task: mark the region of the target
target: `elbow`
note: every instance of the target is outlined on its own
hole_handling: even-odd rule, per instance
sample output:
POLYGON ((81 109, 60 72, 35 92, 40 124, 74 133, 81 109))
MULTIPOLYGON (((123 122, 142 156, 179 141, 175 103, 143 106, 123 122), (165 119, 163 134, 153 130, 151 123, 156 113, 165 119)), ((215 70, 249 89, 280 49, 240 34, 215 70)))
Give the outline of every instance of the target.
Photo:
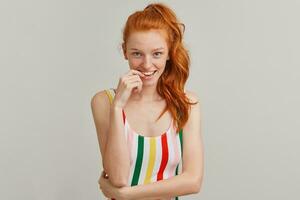
POLYGON ((125 173, 116 171, 117 172, 113 172, 109 171, 108 168, 105 167, 107 166, 103 167, 108 170, 106 170, 104 171, 108 172, 107 175, 110 182, 113 186, 118 187, 122 187, 127 186, 127 176, 125 176, 123 175, 127 173, 125 173))
POLYGON ((127 186, 128 182, 128 179, 130 171, 130 164, 129 162, 121 166, 122 165, 118 165, 116 166, 115 164, 109 165, 112 163, 108 162, 104 162, 103 165, 105 171, 107 172, 108 178, 111 184, 116 187, 122 187, 127 186))
POLYGON ((110 181, 112 185, 114 185, 116 187, 123 187, 127 186, 127 180, 125 179, 119 179, 109 178, 110 181))
POLYGON ((194 179, 194 181, 192 183, 192 187, 190 188, 193 188, 193 194, 196 194, 200 192, 202 187, 202 181, 203 183, 202 177, 200 178, 194 179))
POLYGON ((108 178, 111 184, 116 187, 122 187, 127 186, 127 178, 123 176, 116 176, 115 174, 113 175, 109 175, 108 173, 108 178))

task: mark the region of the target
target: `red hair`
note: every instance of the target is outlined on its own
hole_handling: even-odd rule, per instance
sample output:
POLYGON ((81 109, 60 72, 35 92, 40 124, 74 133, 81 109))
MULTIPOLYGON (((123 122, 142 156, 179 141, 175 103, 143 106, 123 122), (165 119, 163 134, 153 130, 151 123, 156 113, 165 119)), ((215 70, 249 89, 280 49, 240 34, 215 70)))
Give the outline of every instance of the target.
POLYGON ((147 31, 153 29, 165 31, 167 38, 166 38, 169 50, 169 60, 167 60, 165 69, 158 81, 157 87, 156 89, 159 95, 166 100, 166 106, 160 115, 157 120, 167 111, 170 111, 173 118, 176 123, 177 133, 181 130, 188 120, 191 105, 198 103, 191 103, 184 92, 184 87, 189 75, 189 71, 190 59, 188 53, 183 44, 183 36, 185 25, 179 22, 174 12, 167 6, 161 3, 156 3, 154 4, 149 4, 143 11, 137 11, 129 16, 123 30, 123 50, 126 50, 126 43, 131 33, 138 31, 147 31))

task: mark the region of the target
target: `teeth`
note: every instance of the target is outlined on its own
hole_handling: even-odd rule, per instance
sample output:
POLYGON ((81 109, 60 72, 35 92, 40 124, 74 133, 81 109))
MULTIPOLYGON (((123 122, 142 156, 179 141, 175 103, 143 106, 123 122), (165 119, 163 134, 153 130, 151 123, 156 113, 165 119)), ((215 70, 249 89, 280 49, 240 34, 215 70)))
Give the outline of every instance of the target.
POLYGON ((154 74, 155 71, 151 71, 153 72, 142 72, 143 74, 148 76, 154 74))

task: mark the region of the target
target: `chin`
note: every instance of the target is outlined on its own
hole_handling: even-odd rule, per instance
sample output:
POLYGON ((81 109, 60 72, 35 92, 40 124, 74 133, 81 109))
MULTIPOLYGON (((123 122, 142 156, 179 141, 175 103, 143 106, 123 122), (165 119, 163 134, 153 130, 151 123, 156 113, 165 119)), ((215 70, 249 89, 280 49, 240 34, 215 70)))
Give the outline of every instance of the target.
POLYGON ((157 81, 153 81, 149 82, 143 82, 143 86, 156 86, 157 85, 157 81))

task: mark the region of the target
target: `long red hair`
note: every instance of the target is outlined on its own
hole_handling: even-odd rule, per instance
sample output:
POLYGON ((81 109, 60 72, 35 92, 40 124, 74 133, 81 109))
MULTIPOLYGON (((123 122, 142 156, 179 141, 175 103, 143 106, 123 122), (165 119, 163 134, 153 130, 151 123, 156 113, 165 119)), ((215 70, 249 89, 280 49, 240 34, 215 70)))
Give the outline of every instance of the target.
POLYGON ((157 120, 167 111, 170 111, 175 123, 177 133, 183 128, 187 121, 190 113, 191 105, 198 103, 199 102, 191 103, 184 92, 184 87, 189 75, 190 58, 183 44, 183 36, 185 25, 179 22, 174 12, 167 6, 161 3, 155 3, 153 4, 149 4, 144 10, 135 12, 129 16, 123 30, 123 50, 126 49, 126 43, 130 34, 136 31, 147 31, 153 29, 164 30, 167 36, 167 42, 169 49, 169 60, 167 60, 164 72, 159 79, 156 90, 160 96, 166 100, 166 106, 160 115, 157 120))

